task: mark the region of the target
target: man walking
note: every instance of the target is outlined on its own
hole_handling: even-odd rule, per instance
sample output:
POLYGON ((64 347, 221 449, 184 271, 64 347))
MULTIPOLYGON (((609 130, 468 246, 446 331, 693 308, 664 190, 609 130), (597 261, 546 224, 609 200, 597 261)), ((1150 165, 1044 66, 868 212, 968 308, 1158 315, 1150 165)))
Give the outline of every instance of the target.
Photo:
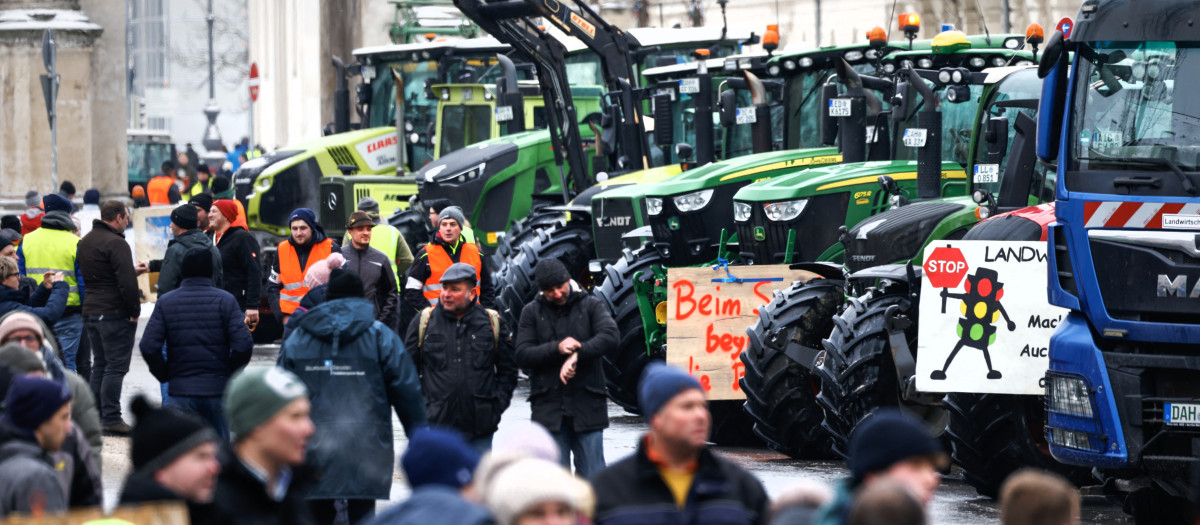
POLYGON ((80 238, 73 233, 77 229, 70 215, 72 208, 71 202, 59 194, 49 194, 42 198, 46 213, 42 220, 42 227, 27 234, 18 248, 18 264, 21 274, 33 279, 38 284, 42 284, 46 272, 60 272, 68 287, 67 306, 62 315, 52 326, 67 368, 73 372, 82 367, 81 375, 86 377, 90 370, 90 358, 85 356, 86 363, 76 362, 83 330, 82 303, 84 284, 80 278, 77 252, 80 238))
POLYGON ((245 324, 241 308, 231 294, 213 285, 211 277, 213 270, 211 255, 207 248, 193 248, 184 255, 181 267, 182 285, 159 299, 143 333, 139 348, 152 374, 162 383, 170 384, 167 406, 195 414, 212 426, 222 438, 227 440, 229 434, 221 399, 231 373, 247 364, 253 352, 253 339, 245 324))
POLYGON ((483 453, 489 450, 502 413, 508 408, 517 382, 517 370, 512 341, 507 329, 501 326, 498 312, 477 305, 474 288, 477 278, 474 267, 463 263, 456 263, 448 268, 441 278, 442 289, 439 304, 425 309, 409 326, 405 340, 420 371, 422 388, 427 404, 427 412, 431 423, 455 428, 465 436, 472 446, 483 453))
POLYGON ((441 290, 440 277, 453 263, 462 262, 474 267, 480 278, 475 293, 484 307, 494 307, 494 296, 490 272, 482 260, 477 245, 462 238, 462 231, 465 220, 461 209, 456 206, 449 206, 439 213, 439 228, 432 242, 419 249, 406 281, 403 299, 409 310, 415 312, 436 304, 441 290))
POLYGON ((88 291, 83 300, 82 313, 94 356, 94 362, 90 378, 91 389, 99 401, 101 421, 105 432, 120 435, 127 435, 130 428, 121 417, 120 397, 124 376, 128 372, 140 309, 139 293, 137 277, 129 247, 123 235, 130 219, 124 204, 113 199, 101 205, 101 219, 94 221, 92 231, 79 242, 78 261, 84 282, 88 283, 88 291))
POLYGON ((71 395, 65 384, 44 378, 22 375, 13 378, 5 399, 5 413, 0 419, 0 494, 0 518, 16 513, 64 512, 68 506, 68 497, 56 474, 56 467, 49 453, 59 451, 67 437, 71 424, 70 413, 71 395))
POLYGON ((287 240, 280 243, 277 248, 277 255, 272 267, 268 282, 267 291, 269 301, 273 312, 281 323, 286 324, 308 290, 303 284, 305 274, 312 265, 324 260, 335 251, 340 251, 340 246, 327 237, 323 229, 317 222, 315 212, 306 208, 298 208, 292 212, 288 221, 291 234, 287 240))
MULTIPOLYGON (((412 265, 414 258, 409 245, 399 230, 382 220, 378 201, 370 196, 365 196, 358 202, 357 211, 365 212, 374 223, 371 239, 370 246, 384 253, 391 262, 391 268, 398 281, 412 265)), ((346 237, 343 241, 343 245, 350 243, 348 231, 346 237)))
POLYGON ((182 279, 181 274, 182 261, 186 253, 197 248, 207 250, 212 260, 214 271, 211 277, 218 288, 222 285, 222 272, 221 255, 211 241, 198 227, 198 213, 196 207, 189 205, 182 205, 175 208, 170 215, 170 228, 175 237, 169 243, 163 259, 150 261, 147 268, 151 272, 158 272, 157 294, 159 298, 179 287, 182 279))
POLYGON ((535 278, 541 291, 522 311, 517 332, 516 353, 518 364, 530 372, 532 419, 547 428, 560 444, 562 466, 570 469, 572 454, 577 475, 587 477, 605 467, 602 432, 608 424, 602 357, 617 346, 618 330, 608 311, 600 300, 575 287, 564 265, 555 258, 541 260, 535 268, 535 278))
POLYGON ((346 228, 351 240, 350 245, 342 247, 341 252, 346 260, 346 267, 357 274, 363 282, 365 298, 375 306, 375 318, 389 327, 395 327, 397 323, 397 289, 395 276, 391 269, 391 258, 371 246, 374 229, 377 227, 366 212, 356 211, 351 216, 346 228))
POLYGON ((333 523, 339 506, 345 508, 349 523, 356 523, 374 514, 375 500, 388 498, 393 477, 393 435, 389 407, 393 408, 407 435, 426 424, 425 406, 416 369, 395 331, 374 319, 373 306, 363 298, 362 282, 352 271, 337 269, 332 271, 326 290, 326 301, 299 317, 282 345, 278 362, 280 366, 298 375, 311 393, 316 434, 308 451, 315 467, 324 473, 308 497, 319 523, 333 523))
POLYGON ((172 160, 163 161, 162 170, 160 174, 150 179, 147 183, 146 191, 149 202, 153 205, 165 205, 178 203, 181 199, 180 191, 176 184, 176 171, 172 160))
POLYGON ((220 253, 223 277, 223 288, 233 296, 244 313, 246 322, 253 326, 258 323, 262 272, 259 260, 259 247, 257 242, 245 228, 231 224, 237 219, 237 207, 232 200, 219 200, 214 202, 209 214, 213 235, 213 239, 220 253))
POLYGON ((643 415, 649 419, 650 431, 640 442, 636 452, 592 477, 591 482, 596 494, 595 523, 601 525, 620 523, 667 523, 692 524, 716 522, 734 524, 766 524, 769 501, 762 484, 752 475, 735 464, 716 455, 706 448, 711 422, 703 389, 698 381, 682 370, 662 363, 653 363, 646 368, 639 387, 638 398, 643 415))

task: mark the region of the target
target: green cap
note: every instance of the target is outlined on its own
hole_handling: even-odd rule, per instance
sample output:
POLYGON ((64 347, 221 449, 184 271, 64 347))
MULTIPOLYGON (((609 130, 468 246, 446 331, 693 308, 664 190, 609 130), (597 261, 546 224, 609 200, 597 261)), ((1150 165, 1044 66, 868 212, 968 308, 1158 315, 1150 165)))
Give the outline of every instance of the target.
POLYGON ((275 366, 247 366, 232 377, 227 386, 224 396, 224 406, 231 433, 235 442, 247 436, 256 428, 266 422, 293 400, 307 396, 307 390, 303 382, 292 372, 275 366))

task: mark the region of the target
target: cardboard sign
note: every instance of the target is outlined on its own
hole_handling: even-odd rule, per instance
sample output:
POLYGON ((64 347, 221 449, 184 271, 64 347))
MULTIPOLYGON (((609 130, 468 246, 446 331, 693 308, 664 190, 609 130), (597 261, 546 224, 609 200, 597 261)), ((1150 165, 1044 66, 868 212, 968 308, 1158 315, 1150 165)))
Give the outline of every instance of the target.
MULTIPOLYGON (((135 262, 162 259, 166 252, 169 242, 175 238, 170 228, 170 213, 174 210, 174 206, 152 206, 133 209, 131 213, 131 223, 135 239, 135 249, 134 258, 135 262)), ((142 302, 155 302, 157 297, 156 287, 157 281, 157 273, 139 275, 138 279, 142 302)))
POLYGON ((185 525, 190 522, 186 505, 182 502, 158 502, 139 505, 129 505, 116 507, 107 517, 102 507, 75 509, 63 514, 49 514, 38 517, 14 514, 0 520, 1 525, 68 525, 115 524, 168 525, 185 525))
POLYGON ((702 383, 710 400, 737 400, 746 398, 737 381, 744 375, 744 367, 739 355, 747 347, 746 329, 756 321, 759 307, 771 302, 774 290, 786 290, 795 280, 806 281, 818 276, 810 272, 790 269, 785 265, 729 266, 729 273, 741 279, 783 278, 779 281, 746 282, 738 283, 712 281, 727 277, 726 272, 709 267, 689 268, 672 268, 668 269, 667 332, 667 362, 687 370, 702 383))
POLYGON ((925 392, 956 392, 1042 395, 1045 391, 1041 383, 1049 364, 1048 351, 1050 338, 1068 310, 1049 305, 1046 291, 1047 247, 1046 242, 986 241, 935 242, 936 249, 926 249, 925 268, 955 266, 946 261, 966 261, 960 280, 943 278, 934 284, 926 274, 921 293, 918 355, 916 369, 917 388, 925 392))

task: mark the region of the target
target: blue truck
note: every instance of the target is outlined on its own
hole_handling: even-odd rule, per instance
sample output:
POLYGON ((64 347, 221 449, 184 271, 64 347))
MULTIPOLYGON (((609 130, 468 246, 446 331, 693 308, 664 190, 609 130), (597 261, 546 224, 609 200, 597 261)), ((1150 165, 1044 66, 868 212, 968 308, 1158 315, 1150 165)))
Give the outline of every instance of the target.
POLYGON ((1048 39, 1038 72, 1044 79, 1038 118, 1038 158, 1056 169, 1056 219, 1049 229, 1049 301, 1070 310, 1050 342, 1050 368, 1046 375, 1047 435, 1051 454, 1063 463, 1092 468, 1109 495, 1121 497, 1137 523, 1192 523, 1200 472, 1200 242, 1200 98, 1186 92, 1200 74, 1200 3, 1162 0, 1085 0, 1066 37, 1061 30, 1048 39))

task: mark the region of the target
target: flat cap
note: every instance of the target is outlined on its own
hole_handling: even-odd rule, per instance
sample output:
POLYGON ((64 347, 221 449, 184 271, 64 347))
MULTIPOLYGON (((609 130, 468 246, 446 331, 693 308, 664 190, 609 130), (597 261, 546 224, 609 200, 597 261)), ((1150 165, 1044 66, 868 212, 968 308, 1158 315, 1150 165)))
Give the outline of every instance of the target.
POLYGON ((473 282, 478 280, 476 269, 472 266, 468 264, 459 262, 452 265, 445 271, 439 280, 440 283, 446 283, 462 281, 469 281, 473 282))

